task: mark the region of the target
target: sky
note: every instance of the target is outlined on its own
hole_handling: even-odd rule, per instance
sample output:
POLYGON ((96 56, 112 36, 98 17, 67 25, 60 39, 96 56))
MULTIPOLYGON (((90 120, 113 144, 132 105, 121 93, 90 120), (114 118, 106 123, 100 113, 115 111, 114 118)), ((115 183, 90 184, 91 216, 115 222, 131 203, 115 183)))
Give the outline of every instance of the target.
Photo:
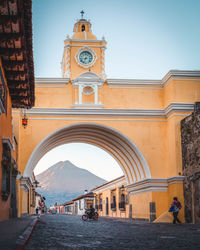
MULTIPOLYGON (((199 62, 200 54, 200 34, 199 30, 200 24, 200 0, 103 0, 99 1, 95 0, 33 0, 33 44, 35 77, 61 77, 61 69, 60 64, 62 57, 64 45, 64 41, 67 35, 72 36, 74 23, 81 17, 80 12, 83 9, 85 13, 84 18, 91 20, 93 33, 100 39, 104 36, 107 42, 107 48, 105 58, 106 73, 108 78, 145 79, 162 79, 168 71, 172 69, 189 70, 200 70, 199 62)), ((79 144, 69 145, 60 147, 49 153, 42 159, 36 169, 36 173, 40 172, 56 161, 63 160, 70 160, 79 167, 86 168, 96 174, 105 179, 110 180, 121 175, 122 173, 117 163, 105 152, 93 146, 79 144), (80 152, 80 157, 76 157, 76 152, 80 152)))
POLYGON ((104 36, 107 42, 106 59, 106 73, 108 78, 161 79, 170 69, 195 70, 200 69, 199 63, 200 53, 200 34, 199 30, 200 24, 200 0, 100 0, 33 0, 33 40, 34 50, 35 72, 35 77, 61 77, 61 69, 60 64, 62 57, 65 37, 68 35, 72 36, 75 21, 81 17, 80 12, 83 8, 85 12, 85 18, 91 20, 93 33, 100 39, 104 36))

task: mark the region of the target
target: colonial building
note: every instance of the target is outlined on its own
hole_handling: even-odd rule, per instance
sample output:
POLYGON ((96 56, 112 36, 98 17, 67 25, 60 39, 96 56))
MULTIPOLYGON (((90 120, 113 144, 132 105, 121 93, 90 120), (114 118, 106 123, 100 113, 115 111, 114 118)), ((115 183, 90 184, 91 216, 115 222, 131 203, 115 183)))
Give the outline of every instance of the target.
MULTIPOLYGON (((93 189, 91 190, 96 194, 95 199, 95 208, 98 212, 100 216, 120 217, 123 218, 132 218, 132 204, 129 204, 129 195, 126 188, 127 184, 125 176, 121 176, 121 177, 115 179, 100 186, 93 189)), ((138 217, 142 215, 139 215, 134 213, 134 217, 138 217)), ((145 215, 146 218, 149 215, 145 215)))
MULTIPOLYGON (((15 179, 20 173, 18 162, 18 148, 19 146, 17 137, 14 136, 12 115, 11 108, 31 108, 34 103, 34 73, 33 64, 32 41, 32 24, 31 17, 32 1, 10 0, 0 1, 0 164, 1 162, 0 171, 0 220, 2 220, 17 216, 21 195, 19 178, 15 179)), ((27 201, 29 203, 32 196, 32 189, 33 185, 30 181, 29 192, 29 197, 27 201)), ((18 121, 18 126, 22 127, 22 122, 20 118, 18 121)))
MULTIPOLYGON (((181 144, 180 121, 193 111, 194 103, 200 99, 200 71, 193 71, 171 70, 161 79, 155 80, 143 79, 111 79, 106 76, 105 67, 106 59, 105 52, 107 45, 105 38, 99 39, 92 33, 91 22, 81 17, 74 25, 73 35, 65 38, 63 56, 61 64, 62 72, 62 78, 37 78, 35 82, 35 106, 25 111, 28 122, 25 130, 21 124, 22 112, 17 109, 13 110, 14 128, 19 149, 18 167, 22 175, 22 180, 27 181, 31 180, 32 173, 39 160, 49 151, 55 147, 66 143, 79 142, 92 144, 105 150, 116 160, 123 171, 126 191, 128 193, 129 205, 126 216, 148 219, 151 215, 151 220, 159 217, 169 209, 173 196, 177 196, 184 207, 182 157, 181 144)), ((107 212, 118 215, 119 211, 114 211, 115 204, 113 196, 117 200, 120 186, 109 196, 114 207, 107 212)), ((24 211, 28 211, 27 204, 20 202, 20 214, 24 211)), ((19 193, 24 200, 28 199, 29 191, 19 193)), ((179 214, 184 221, 184 208, 179 214)), ((102 207, 107 205, 102 203, 102 207)))
POLYGON ((84 211, 90 208, 90 206, 94 207, 94 193, 90 192, 75 198, 71 201, 73 201, 74 209, 73 207, 74 214, 78 215, 82 215, 86 212, 84 211))

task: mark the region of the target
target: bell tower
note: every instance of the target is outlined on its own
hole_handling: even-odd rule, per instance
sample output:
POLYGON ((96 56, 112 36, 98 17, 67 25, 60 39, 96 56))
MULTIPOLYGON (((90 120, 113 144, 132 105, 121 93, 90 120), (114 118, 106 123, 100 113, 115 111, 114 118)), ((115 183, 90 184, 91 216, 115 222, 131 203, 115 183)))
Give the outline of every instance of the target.
POLYGON ((105 56, 106 42, 103 36, 102 40, 98 40, 92 32, 91 27, 92 26, 90 21, 83 18, 84 13, 85 12, 81 11, 81 19, 77 20, 74 26, 72 38, 68 34, 64 44, 64 49, 63 56, 61 64, 62 73, 62 77, 70 78, 72 80, 77 78, 81 74, 87 72, 93 72, 101 78, 106 80, 105 67, 105 56))

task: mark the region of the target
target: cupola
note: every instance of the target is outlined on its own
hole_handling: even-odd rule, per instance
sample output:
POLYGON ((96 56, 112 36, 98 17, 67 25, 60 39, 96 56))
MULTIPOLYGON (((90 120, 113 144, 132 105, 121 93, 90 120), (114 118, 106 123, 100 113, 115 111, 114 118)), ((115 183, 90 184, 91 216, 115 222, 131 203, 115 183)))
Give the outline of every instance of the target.
POLYGON ((74 36, 73 34, 72 39, 91 40, 95 40, 97 39, 95 35, 93 34, 91 30, 91 26, 92 26, 89 20, 84 19, 83 16, 84 12, 83 11, 81 12, 82 18, 77 21, 74 25, 74 30, 73 28, 74 36))

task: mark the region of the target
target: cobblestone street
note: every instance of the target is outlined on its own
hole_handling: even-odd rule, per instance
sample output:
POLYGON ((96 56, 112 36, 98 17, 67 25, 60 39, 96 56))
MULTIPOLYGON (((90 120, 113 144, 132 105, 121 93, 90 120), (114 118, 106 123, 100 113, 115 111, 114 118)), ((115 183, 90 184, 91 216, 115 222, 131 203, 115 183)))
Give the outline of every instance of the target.
POLYGON ((25 249, 27 250, 34 249, 34 250, 39 249, 171 249, 200 249, 200 225, 184 224, 179 225, 167 224, 158 224, 128 220, 105 218, 100 218, 99 221, 82 221, 80 216, 62 215, 43 215, 40 219, 25 249))

